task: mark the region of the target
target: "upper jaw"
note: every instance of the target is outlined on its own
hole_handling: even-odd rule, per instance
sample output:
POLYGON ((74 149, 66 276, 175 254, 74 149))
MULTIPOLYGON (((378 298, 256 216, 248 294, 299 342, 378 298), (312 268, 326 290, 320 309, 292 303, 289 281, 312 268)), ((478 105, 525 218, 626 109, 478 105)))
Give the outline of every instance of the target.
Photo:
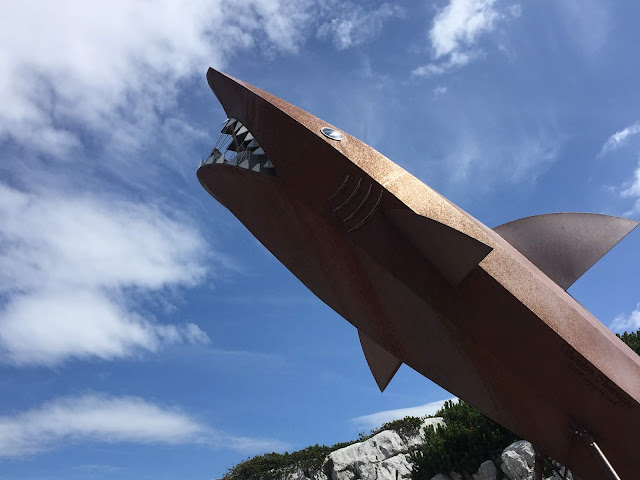
POLYGON ((267 157, 265 152, 249 129, 238 120, 234 118, 229 118, 223 122, 220 136, 206 160, 203 159, 200 166, 216 164, 225 164, 255 172, 263 175, 273 177, 278 175, 273 164, 267 157))

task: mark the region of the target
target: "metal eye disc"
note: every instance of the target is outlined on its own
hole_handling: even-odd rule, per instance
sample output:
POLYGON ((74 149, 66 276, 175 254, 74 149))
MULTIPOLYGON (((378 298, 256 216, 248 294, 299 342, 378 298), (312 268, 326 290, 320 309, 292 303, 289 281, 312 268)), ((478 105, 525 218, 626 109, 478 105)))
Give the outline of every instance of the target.
POLYGON ((321 133, 328 138, 334 140, 339 141, 343 139, 343 134, 338 131, 332 128, 328 127, 324 127, 321 129, 321 133))

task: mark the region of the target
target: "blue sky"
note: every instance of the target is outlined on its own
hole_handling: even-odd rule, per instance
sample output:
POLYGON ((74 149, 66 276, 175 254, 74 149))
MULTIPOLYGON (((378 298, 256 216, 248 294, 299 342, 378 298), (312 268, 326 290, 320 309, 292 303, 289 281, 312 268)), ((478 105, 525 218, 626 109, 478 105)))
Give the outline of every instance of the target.
MULTIPOLYGON (((201 188, 194 173, 201 157, 209 152, 225 114, 204 80, 207 67, 216 67, 286 99, 363 140, 492 227, 523 216, 559 211, 598 212, 640 219, 640 110, 639 3, 631 1, 579 0, 448 0, 413 2, 290 1, 270 0, 173 2, 167 1, 3 2, 0 6, 0 259, 0 479, 128 479, 217 478, 238 461, 257 453, 346 440, 398 415, 427 412, 452 395, 404 366, 382 395, 367 368, 354 328, 314 297, 222 207, 201 188)), ((639 234, 635 231, 573 286, 569 292, 615 332, 640 328, 639 234)))

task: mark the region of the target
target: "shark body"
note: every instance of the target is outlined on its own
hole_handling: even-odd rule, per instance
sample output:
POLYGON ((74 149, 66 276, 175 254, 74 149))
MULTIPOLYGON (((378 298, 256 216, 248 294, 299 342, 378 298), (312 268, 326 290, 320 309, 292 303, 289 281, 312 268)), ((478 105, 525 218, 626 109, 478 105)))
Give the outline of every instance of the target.
POLYGON ((594 214, 553 214, 526 218, 490 229, 369 146, 337 128, 271 94, 210 68, 207 81, 229 117, 221 129, 229 139, 216 147, 197 173, 201 185, 247 227, 251 233, 318 297, 357 328, 367 361, 380 389, 384 389, 403 362, 530 442, 586 480, 603 480, 609 478, 590 445, 576 432, 585 431, 596 441, 622 479, 632 479, 640 470, 640 456, 635 454, 640 441, 640 358, 565 291, 576 279, 638 224, 630 220, 594 214))

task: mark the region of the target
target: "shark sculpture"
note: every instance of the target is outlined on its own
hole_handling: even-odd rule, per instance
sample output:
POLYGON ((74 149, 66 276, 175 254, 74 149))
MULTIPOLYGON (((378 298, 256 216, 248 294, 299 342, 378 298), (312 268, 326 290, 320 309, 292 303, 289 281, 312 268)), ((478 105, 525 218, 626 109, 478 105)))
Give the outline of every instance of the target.
POLYGON ((207 81, 229 117, 223 124, 221 138, 196 173, 201 184, 217 200, 230 210, 268 250, 317 296, 357 328, 367 362, 381 391, 385 388, 403 362, 530 442, 586 480, 602 480, 618 474, 626 480, 640 476, 640 358, 571 296, 565 290, 610 249, 638 225, 636 221, 596 214, 566 213, 533 216, 490 229, 369 146, 336 127, 267 92, 210 68, 207 81))

